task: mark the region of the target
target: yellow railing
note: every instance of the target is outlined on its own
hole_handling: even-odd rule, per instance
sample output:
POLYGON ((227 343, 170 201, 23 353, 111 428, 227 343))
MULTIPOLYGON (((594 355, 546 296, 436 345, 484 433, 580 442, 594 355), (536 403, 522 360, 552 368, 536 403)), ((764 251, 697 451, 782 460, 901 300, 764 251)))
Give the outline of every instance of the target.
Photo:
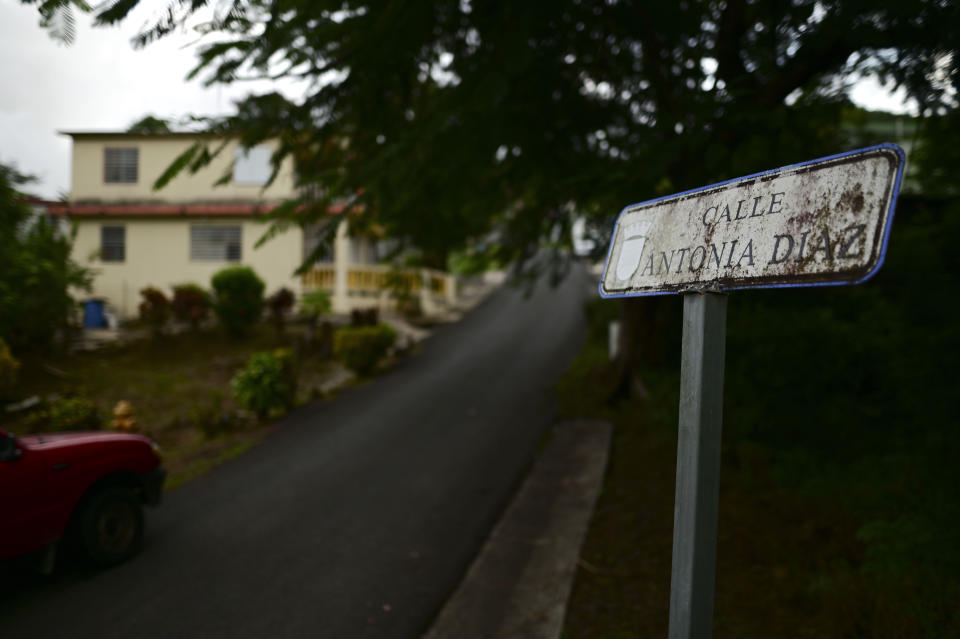
MULTIPOLYGON (((346 283, 348 294, 353 293, 367 294, 388 291, 398 293, 420 293, 423 287, 427 286, 430 294, 437 297, 446 297, 450 291, 448 281, 451 276, 445 273, 428 269, 410 269, 398 270, 382 265, 351 266, 347 271, 346 283)), ((304 291, 321 289, 333 292, 336 286, 336 270, 331 266, 314 268, 304 274, 302 280, 304 291)))
POLYGON ((379 292, 383 290, 408 291, 412 292, 419 291, 422 281, 416 272, 399 271, 369 267, 355 267, 347 270, 347 288, 352 291, 379 292))
POLYGON ((303 286, 305 291, 318 290, 324 290, 333 291, 335 287, 335 269, 332 267, 319 267, 306 272, 302 277, 303 286))

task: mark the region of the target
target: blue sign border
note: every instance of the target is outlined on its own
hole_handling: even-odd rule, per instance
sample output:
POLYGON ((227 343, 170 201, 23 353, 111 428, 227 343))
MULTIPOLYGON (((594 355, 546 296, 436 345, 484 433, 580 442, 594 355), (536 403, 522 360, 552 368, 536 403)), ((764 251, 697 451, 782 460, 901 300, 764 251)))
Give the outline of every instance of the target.
POLYGON ((772 175, 814 164, 848 157, 881 149, 894 151, 898 155, 899 160, 893 192, 888 207, 887 218, 878 262, 870 272, 858 280, 850 281, 843 280, 764 284, 726 287, 722 286, 718 289, 703 289, 721 292, 750 289, 793 288, 808 287, 858 285, 868 280, 878 272, 885 260, 893 218, 907 158, 902 148, 890 142, 877 145, 849 151, 757 173, 731 179, 705 186, 629 205, 623 208, 619 215, 612 234, 599 285, 600 296, 605 299, 610 299, 681 294, 685 292, 696 292, 696 287, 691 286, 689 291, 680 290, 629 292, 608 294, 604 292, 603 285, 610 260, 615 239, 624 214, 635 208, 712 189, 740 181, 772 175))

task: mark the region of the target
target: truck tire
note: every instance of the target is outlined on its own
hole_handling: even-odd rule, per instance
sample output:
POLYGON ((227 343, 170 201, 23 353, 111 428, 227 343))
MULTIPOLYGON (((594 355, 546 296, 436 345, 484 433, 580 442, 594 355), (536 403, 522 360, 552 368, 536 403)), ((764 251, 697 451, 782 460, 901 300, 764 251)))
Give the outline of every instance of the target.
POLYGON ((79 526, 80 545, 88 559, 94 564, 100 567, 107 567, 121 563, 137 553, 141 545, 144 526, 142 509, 138 498, 131 490, 123 486, 115 485, 98 489, 86 500, 80 515, 79 526))

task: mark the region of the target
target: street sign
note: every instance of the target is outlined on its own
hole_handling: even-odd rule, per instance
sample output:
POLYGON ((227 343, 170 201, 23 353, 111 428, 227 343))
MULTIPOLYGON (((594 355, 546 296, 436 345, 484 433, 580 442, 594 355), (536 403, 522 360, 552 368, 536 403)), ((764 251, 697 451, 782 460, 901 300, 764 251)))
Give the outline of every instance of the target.
POLYGON ((883 144, 744 177, 627 207, 620 213, 601 279, 600 294, 604 297, 621 297, 699 291, 722 291, 750 288, 855 284, 870 278, 882 265, 905 161, 903 152, 897 145, 883 144))
POLYGON ((709 639, 712 635, 713 594, 715 578, 727 298, 723 291, 752 288, 857 284, 874 275, 883 262, 905 161, 903 151, 893 144, 883 144, 740 178, 627 207, 617 221, 600 284, 600 294, 607 298, 684 293, 678 445, 668 639, 709 639))

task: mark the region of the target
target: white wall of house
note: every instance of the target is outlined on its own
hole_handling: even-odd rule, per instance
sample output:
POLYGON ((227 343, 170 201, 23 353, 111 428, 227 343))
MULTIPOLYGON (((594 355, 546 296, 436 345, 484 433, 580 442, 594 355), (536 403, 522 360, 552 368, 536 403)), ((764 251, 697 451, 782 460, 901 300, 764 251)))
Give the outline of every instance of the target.
POLYGON ((136 218, 116 216, 102 217, 76 219, 77 233, 73 249, 73 259, 80 264, 92 268, 96 273, 91 294, 80 297, 104 297, 122 318, 136 317, 141 299, 139 291, 148 285, 159 288, 169 295, 173 284, 193 282, 209 289, 212 275, 223 267, 240 264, 250 266, 265 283, 267 296, 281 287, 287 287, 300 297, 302 280, 292 274, 302 261, 303 242, 301 229, 295 227, 277 235, 259 248, 254 246, 267 227, 265 223, 248 218, 136 218), (241 230, 241 261, 211 261, 191 259, 191 225, 206 226, 239 226, 241 230), (103 226, 123 226, 125 230, 125 254, 123 262, 101 260, 101 230, 103 226))
MULTIPOLYGON (((238 149, 236 142, 230 142, 224 150, 210 165, 194 175, 185 170, 159 191, 152 190, 155 181, 177 157, 195 142, 204 138, 179 135, 99 135, 88 133, 73 133, 71 202, 139 202, 158 201, 182 203, 209 201, 277 201, 296 196, 293 162, 289 156, 283 163, 275 181, 265 190, 257 182, 256 171, 248 171, 240 150, 240 171, 230 183, 216 187, 212 186, 237 159, 238 149), (137 148, 138 174, 136 183, 105 182, 105 154, 107 148, 137 148)), ((259 160, 266 156, 256 146, 250 160, 259 160)), ((220 142, 209 138, 212 151, 220 142)), ((274 145, 264 144, 272 149, 274 145)))

